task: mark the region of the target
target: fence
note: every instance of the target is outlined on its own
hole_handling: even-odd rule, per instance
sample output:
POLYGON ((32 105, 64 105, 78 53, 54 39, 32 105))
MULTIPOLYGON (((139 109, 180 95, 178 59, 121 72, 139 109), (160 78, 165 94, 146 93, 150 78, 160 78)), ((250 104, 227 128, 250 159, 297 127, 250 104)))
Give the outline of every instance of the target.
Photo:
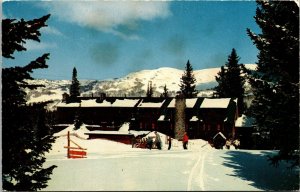
POLYGON ((70 139, 70 133, 68 130, 67 140, 68 138, 67 142, 67 146, 66 146, 63 148, 67 148, 67 157, 70 158, 86 158, 87 156, 86 148, 83 148, 79 145, 70 139), (72 147, 70 146, 71 142, 75 145, 78 147, 72 147))

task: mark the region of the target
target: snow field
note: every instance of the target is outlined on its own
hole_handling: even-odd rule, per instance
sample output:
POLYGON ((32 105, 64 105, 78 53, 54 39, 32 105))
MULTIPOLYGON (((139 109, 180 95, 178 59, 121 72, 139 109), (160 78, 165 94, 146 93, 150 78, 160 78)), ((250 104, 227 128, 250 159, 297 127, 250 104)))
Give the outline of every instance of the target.
MULTIPOLYGON (((47 188, 42 189, 48 191, 99 191, 103 190, 108 191, 124 191, 128 190, 133 191, 156 191, 160 190, 179 191, 191 191, 195 190, 200 191, 247 191, 270 190, 294 190, 299 189, 299 171, 293 171, 286 169, 287 164, 283 163, 277 168, 271 166, 267 160, 267 155, 275 154, 275 151, 241 150, 217 150, 212 148, 206 141, 200 140, 189 140, 188 150, 183 150, 182 143, 176 140, 172 140, 172 146, 171 150, 167 150, 166 136, 160 133, 161 139, 163 146, 162 150, 133 148, 129 145, 106 140, 98 139, 88 140, 83 137, 85 126, 84 124, 79 130, 73 131, 72 125, 55 135, 58 137, 53 145, 52 149, 46 156, 47 160, 44 166, 57 165, 53 172, 47 188), (82 147, 87 149, 87 158, 81 159, 67 159, 67 150, 63 147, 67 145, 67 138, 65 133, 71 131, 71 139, 82 147)), ((126 127, 122 127, 121 131, 127 131, 126 127)), ((149 134, 154 136, 153 131, 149 134)))

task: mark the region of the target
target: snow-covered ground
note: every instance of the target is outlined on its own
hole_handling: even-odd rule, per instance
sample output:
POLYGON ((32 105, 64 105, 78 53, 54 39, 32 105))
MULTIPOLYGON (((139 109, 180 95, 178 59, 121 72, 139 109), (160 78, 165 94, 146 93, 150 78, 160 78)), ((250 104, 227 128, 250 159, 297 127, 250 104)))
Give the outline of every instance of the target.
POLYGON ((48 185, 44 190, 49 191, 99 191, 103 190, 107 191, 114 190, 168 190, 172 191, 199 190, 230 191, 237 190, 241 191, 250 190, 285 190, 298 189, 299 177, 295 172, 287 169, 285 164, 282 164, 277 168, 272 167, 267 160, 267 156, 275 153, 274 151, 240 150, 217 150, 210 147, 205 140, 190 140, 188 150, 183 150, 181 142, 173 140, 171 150, 167 150, 166 136, 160 133, 163 144, 162 150, 133 148, 129 145, 101 139, 87 140, 83 138, 84 126, 77 131, 73 131, 71 126, 55 135, 59 136, 53 146, 51 151, 46 155, 47 159, 45 166, 56 165, 48 185), (70 138, 82 147, 87 149, 87 158, 81 159, 67 159, 67 150, 63 147, 67 145, 67 139, 66 134, 69 129, 74 134, 70 138), (74 136, 76 133, 78 137, 74 136))

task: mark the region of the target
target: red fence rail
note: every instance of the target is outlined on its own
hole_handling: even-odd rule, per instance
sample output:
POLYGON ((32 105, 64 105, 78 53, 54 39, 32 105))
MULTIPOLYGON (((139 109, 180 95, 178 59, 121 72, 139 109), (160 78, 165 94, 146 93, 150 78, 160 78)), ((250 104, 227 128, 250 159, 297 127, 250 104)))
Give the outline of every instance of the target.
POLYGON ((63 147, 66 148, 67 148, 67 157, 70 158, 86 158, 87 154, 86 150, 88 149, 84 148, 83 148, 76 143, 70 139, 70 133, 68 130, 68 133, 67 137, 68 141, 67 146, 63 147), (77 146, 78 147, 71 147, 70 144, 71 142, 77 146))

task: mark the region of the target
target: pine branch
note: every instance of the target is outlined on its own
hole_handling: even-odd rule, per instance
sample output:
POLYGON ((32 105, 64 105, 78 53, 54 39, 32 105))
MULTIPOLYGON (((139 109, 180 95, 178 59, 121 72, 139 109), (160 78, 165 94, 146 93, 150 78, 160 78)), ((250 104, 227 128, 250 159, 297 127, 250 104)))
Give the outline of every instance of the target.
POLYGON ((19 20, 21 21, 17 21, 14 19, 6 19, 2 20, 2 56, 6 58, 14 59, 13 55, 15 51, 19 51, 18 52, 27 50, 24 45, 26 44, 26 40, 32 40, 40 42, 40 38, 39 38, 41 35, 39 31, 41 27, 43 27, 47 26, 45 23, 48 19, 50 16, 50 14, 47 15, 42 17, 38 19, 35 19, 31 21, 24 21, 24 19, 19 20))

